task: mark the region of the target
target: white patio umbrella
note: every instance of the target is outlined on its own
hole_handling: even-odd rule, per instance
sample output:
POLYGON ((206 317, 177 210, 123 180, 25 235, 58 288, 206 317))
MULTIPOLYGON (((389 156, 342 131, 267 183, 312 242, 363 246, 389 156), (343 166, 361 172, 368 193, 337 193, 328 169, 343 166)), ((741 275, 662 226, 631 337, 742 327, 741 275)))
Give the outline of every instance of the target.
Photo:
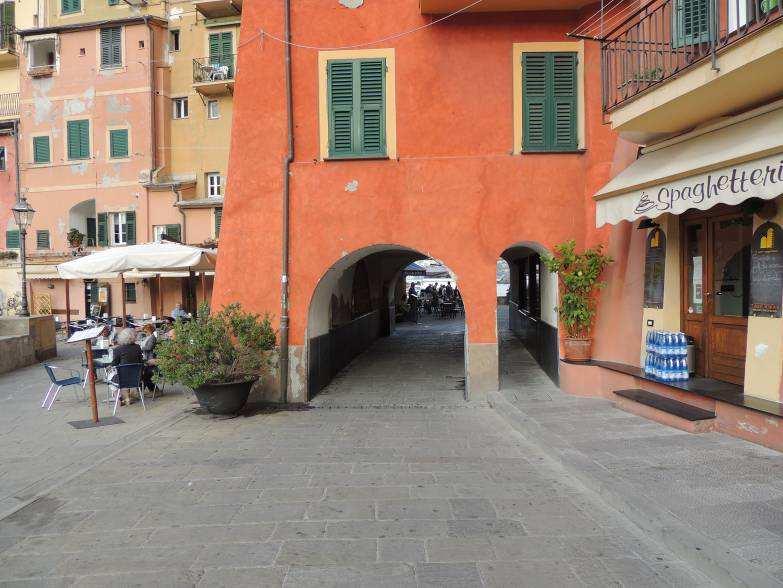
MULTIPOLYGON (((135 275, 143 274, 160 276, 172 272, 202 272, 202 286, 206 295, 206 288, 203 277, 205 272, 214 272, 217 256, 216 251, 165 241, 121 247, 114 247, 57 265, 57 270, 60 277, 66 280, 73 279, 104 279, 120 277, 123 282, 126 274, 135 275)), ((66 286, 67 321, 70 322, 70 308, 68 298, 68 287, 66 286)), ((122 297, 123 317, 125 317, 125 294, 123 285, 122 297)))
POLYGON ((215 251, 171 242, 154 242, 122 247, 114 247, 57 265, 58 275, 64 279, 81 279, 114 278, 130 271, 155 273, 179 271, 214 271, 217 255, 215 251))

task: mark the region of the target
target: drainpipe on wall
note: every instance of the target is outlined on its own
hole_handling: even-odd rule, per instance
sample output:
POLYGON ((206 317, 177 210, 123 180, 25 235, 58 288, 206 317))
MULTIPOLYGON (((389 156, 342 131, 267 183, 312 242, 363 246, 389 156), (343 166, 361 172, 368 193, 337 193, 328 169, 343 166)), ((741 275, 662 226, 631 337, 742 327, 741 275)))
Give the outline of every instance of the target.
POLYGON ((176 205, 178 203, 181 201, 181 191, 172 186, 172 191, 174 195, 175 199, 175 205, 179 212, 182 217, 182 225, 180 237, 182 243, 187 245, 186 230, 186 215, 182 207, 176 205))
POLYGON ((289 208, 290 186, 290 167, 294 157, 294 150, 291 65, 291 0, 285 0, 284 5, 285 73, 286 97, 287 135, 288 146, 283 166, 281 263, 281 311, 280 334, 280 402, 284 403, 288 401, 289 355, 288 343, 289 339, 289 302, 288 298, 289 240, 289 208))

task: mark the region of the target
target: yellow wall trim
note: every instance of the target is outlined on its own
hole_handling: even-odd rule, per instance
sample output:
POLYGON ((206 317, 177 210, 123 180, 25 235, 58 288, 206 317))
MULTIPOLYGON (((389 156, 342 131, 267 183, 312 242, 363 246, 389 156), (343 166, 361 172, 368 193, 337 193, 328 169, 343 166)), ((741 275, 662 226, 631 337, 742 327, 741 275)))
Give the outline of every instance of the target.
POLYGON ((513 114, 513 137, 512 154, 522 154, 523 125, 522 60, 522 53, 545 52, 576 52, 578 57, 577 74, 577 121, 578 149, 586 149, 585 92, 584 55, 584 41, 576 41, 574 42, 544 42, 514 43, 512 48, 513 114))
POLYGON ((391 159, 397 159, 396 114, 396 75, 395 52, 393 48, 387 49, 348 50, 334 51, 320 51, 318 57, 319 125, 319 157, 321 161, 329 159, 329 127, 327 97, 327 64, 328 60, 374 58, 385 58, 388 70, 386 74, 386 114, 385 118, 387 151, 387 157, 391 159))

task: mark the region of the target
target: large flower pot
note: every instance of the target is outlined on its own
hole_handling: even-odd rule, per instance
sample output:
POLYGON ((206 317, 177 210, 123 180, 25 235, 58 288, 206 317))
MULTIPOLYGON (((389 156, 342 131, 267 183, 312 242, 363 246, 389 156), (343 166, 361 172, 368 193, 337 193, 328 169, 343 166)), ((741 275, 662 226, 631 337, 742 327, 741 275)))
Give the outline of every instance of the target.
POLYGON ((197 398, 202 408, 213 414, 220 415, 230 415, 237 414, 245 405, 254 381, 243 381, 241 382, 236 382, 213 384, 206 384, 194 390, 197 398))
POLYGON ((592 338, 565 338, 564 340, 564 346, 565 358, 567 361, 580 362, 587 362, 591 360, 592 352, 592 338))

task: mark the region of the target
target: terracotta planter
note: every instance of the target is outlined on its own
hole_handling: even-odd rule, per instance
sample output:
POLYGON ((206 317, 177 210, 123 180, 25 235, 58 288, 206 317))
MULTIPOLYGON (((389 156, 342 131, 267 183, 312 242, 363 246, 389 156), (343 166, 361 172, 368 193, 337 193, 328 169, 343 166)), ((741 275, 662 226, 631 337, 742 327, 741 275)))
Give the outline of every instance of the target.
POLYGON ((566 361, 581 362, 587 362, 591 360, 592 354, 592 338, 568 338, 567 336, 564 340, 564 352, 566 361))
POLYGON ((196 396, 200 405, 210 413, 220 415, 231 415, 236 414, 244 408, 254 381, 238 382, 214 384, 206 384, 194 390, 196 396))

